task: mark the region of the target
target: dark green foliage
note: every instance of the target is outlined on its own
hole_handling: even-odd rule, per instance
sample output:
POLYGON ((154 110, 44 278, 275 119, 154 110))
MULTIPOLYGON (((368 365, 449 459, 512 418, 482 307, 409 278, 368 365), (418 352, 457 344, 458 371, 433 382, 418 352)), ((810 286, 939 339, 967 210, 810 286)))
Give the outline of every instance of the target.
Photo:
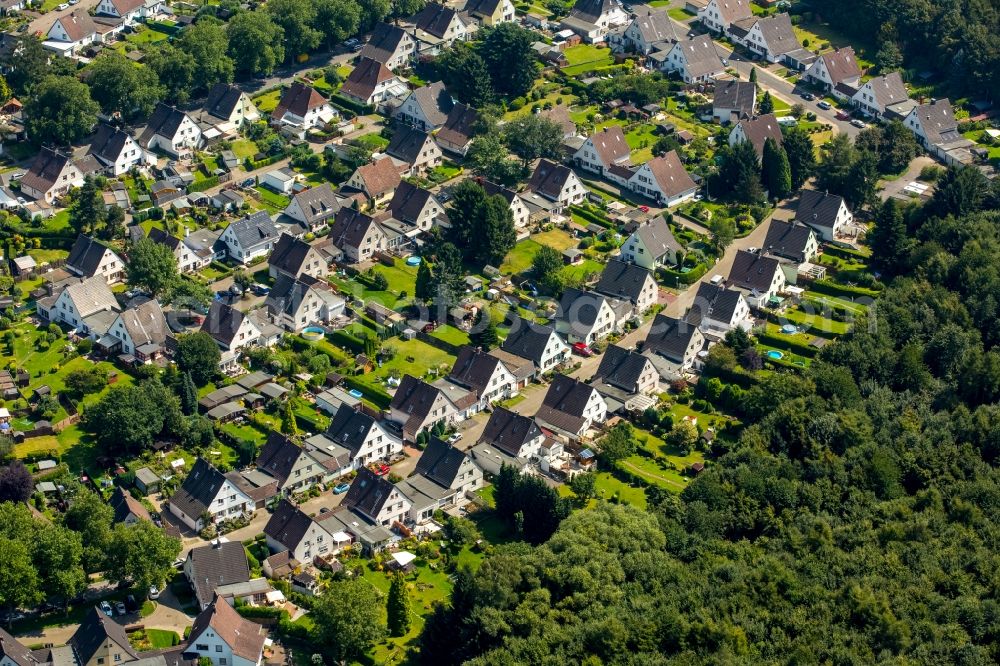
POLYGON ((99 401, 85 410, 82 421, 84 428, 93 433, 98 444, 110 455, 134 454, 151 445, 156 435, 177 433, 182 428, 179 400, 157 380, 151 379, 132 385, 116 385, 103 395, 99 401))
POLYGON ((405 581, 401 573, 396 573, 392 579, 387 600, 387 620, 388 632, 390 636, 399 637, 407 634, 410 627, 410 612, 408 595, 405 581))
POLYGON ((479 266, 488 265, 499 265, 517 240, 509 204, 501 195, 489 196, 480 184, 468 178, 453 190, 453 198, 448 207, 450 226, 447 238, 457 247, 463 249, 465 259, 479 266))
POLYGON ((50 75, 31 85, 31 91, 23 110, 25 124, 29 137, 35 142, 63 146, 77 142, 89 135, 96 123, 99 106, 91 97, 89 88, 73 76, 62 76, 50 75))
POLYGON ((175 361, 182 372, 189 374, 197 386, 203 386, 213 379, 218 372, 218 367, 221 357, 221 353, 215 341, 209 334, 200 331, 178 337, 177 350, 175 354, 175 361))
POLYGON ((550 246, 542 246, 532 259, 532 274, 539 288, 545 292, 554 295, 559 295, 562 290, 562 278, 561 274, 563 263, 560 253, 550 246))
POLYGON ((765 140, 762 162, 762 175, 763 185, 772 198, 785 199, 791 192, 792 188, 790 167, 788 157, 783 147, 771 138, 765 140))
POLYGON ((718 170, 710 180, 710 187, 716 196, 729 197, 740 203, 755 204, 763 202, 764 192, 760 176, 761 170, 760 161, 751 142, 742 140, 733 146, 725 145, 718 151, 718 170))
POLYGON ((197 390, 190 371, 183 373, 179 391, 180 405, 183 413, 190 416, 197 413, 198 403, 197 390))
POLYGON ((543 480, 535 476, 522 475, 514 468, 504 464, 495 480, 495 498, 497 514, 523 538, 530 543, 541 543, 548 539, 569 512, 569 507, 566 501, 558 496, 557 492, 543 480))
POLYGON ((612 428, 599 444, 601 460, 604 465, 613 469, 617 462, 635 454, 637 449, 637 445, 632 428, 627 422, 622 422, 612 428))
POLYGON ((799 190, 807 179, 812 176, 816 163, 815 153, 812 141, 808 133, 803 129, 796 126, 784 131, 782 144, 787 156, 790 168, 792 190, 799 190))

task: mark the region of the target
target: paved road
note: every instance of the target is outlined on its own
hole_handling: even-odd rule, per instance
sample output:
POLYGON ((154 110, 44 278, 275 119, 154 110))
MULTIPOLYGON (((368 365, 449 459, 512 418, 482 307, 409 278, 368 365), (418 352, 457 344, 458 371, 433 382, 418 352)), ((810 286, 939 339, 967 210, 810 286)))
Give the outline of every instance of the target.
MULTIPOLYGON (((904 174, 894 180, 881 183, 883 188, 879 195, 884 200, 894 196, 906 196, 905 194, 901 194, 902 190, 919 176, 922 169, 927 166, 940 166, 940 164, 927 155, 920 155, 912 161, 904 174)), ((927 191, 928 197, 933 191, 933 185, 926 183, 924 184, 931 185, 927 191)))
POLYGON ((95 7, 99 4, 99 0, 81 0, 78 4, 65 10, 53 10, 39 16, 30 21, 28 31, 22 34, 30 35, 40 31, 43 37, 45 36, 57 18, 67 15, 78 9, 87 11, 95 7))

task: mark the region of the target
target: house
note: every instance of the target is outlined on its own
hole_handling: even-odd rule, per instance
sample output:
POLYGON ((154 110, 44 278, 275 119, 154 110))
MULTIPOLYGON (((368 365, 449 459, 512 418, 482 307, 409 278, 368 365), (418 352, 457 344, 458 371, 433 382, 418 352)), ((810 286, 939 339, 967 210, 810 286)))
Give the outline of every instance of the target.
POLYGON ((681 378, 693 369, 698 355, 705 343, 704 336, 697 325, 658 313, 642 346, 642 354, 651 361, 662 379, 668 382, 681 378))
POLYGON ((569 14, 561 23, 562 28, 571 30, 582 38, 586 43, 600 43, 606 41, 610 29, 628 24, 630 17, 618 0, 580 0, 574 4, 569 14))
POLYGON ((294 279, 307 275, 316 278, 324 278, 328 270, 328 266, 318 250, 310 244, 287 233, 282 233, 268 259, 268 270, 270 277, 276 278, 280 275, 286 275, 294 279))
POLYGON ((755 83, 736 80, 719 81, 715 87, 713 101, 713 118, 715 122, 726 124, 744 117, 752 117, 756 115, 756 101, 757 89, 755 83))
POLYGON ((515 229, 522 229, 528 225, 530 217, 530 211, 523 198, 514 191, 510 189, 487 180, 483 180, 479 182, 488 196, 500 196, 506 201, 511 212, 513 222, 515 229))
POLYGON ((438 81, 415 89, 406 97, 393 113, 395 119, 425 132, 431 132, 444 126, 455 103, 451 96, 446 90, 443 82, 438 81))
POLYGON ((766 237, 761 249, 770 254, 799 263, 812 261, 818 253, 818 244, 816 234, 810 226, 794 221, 790 222, 772 219, 768 228, 766 237))
POLYGON ((220 82, 215 84, 210 90, 202 110, 214 121, 226 123, 238 128, 245 123, 253 123, 260 119, 260 113, 248 95, 237 86, 233 84, 220 82))
POLYGON ((556 331, 561 334, 571 343, 581 342, 590 345, 601 340, 614 332, 620 331, 626 321, 633 316, 634 310, 628 301, 574 288, 565 288, 555 317, 556 331))
POLYGON ((705 28, 716 33, 726 33, 732 23, 751 18, 752 14, 749 2, 745 0, 709 0, 708 4, 697 14, 699 20, 705 28))
POLYGON ((439 201, 430 191, 406 181, 401 181, 394 194, 388 206, 388 210, 394 219, 413 226, 422 231, 427 231, 436 226, 447 224, 448 218, 443 205, 439 201))
POLYGON ((428 432, 440 422, 451 423, 458 410, 443 389, 409 375, 404 375, 394 395, 389 407, 389 420, 400 425, 404 441, 415 442, 420 432, 428 432))
POLYGON ((577 133, 577 128, 576 124, 571 117, 567 106, 563 104, 557 104, 547 110, 543 110, 540 115, 557 124, 563 131, 563 140, 576 137, 577 133))
POLYGON ((371 106, 406 95, 409 89, 404 81, 395 75, 385 64, 370 58, 361 58, 342 85, 339 93, 343 96, 360 104, 371 106))
POLYGON ((614 165, 621 165, 630 159, 631 150, 626 142, 623 130, 620 125, 611 125, 603 130, 592 134, 576 152, 572 158, 578 167, 604 176, 614 165))
POLYGON ((683 247, 676 241, 664 217, 660 215, 639 225, 621 246, 620 255, 622 261, 635 264, 649 270, 654 270, 659 267, 670 267, 676 265, 684 251, 683 247))
POLYGON ((723 284, 714 284, 702 282, 699 286, 694 300, 685 317, 685 321, 700 328, 704 334, 712 334, 716 337, 723 337, 728 331, 738 327, 748 331, 753 323, 748 304, 741 291, 730 288, 723 284))
POLYGON ((119 176, 146 162, 146 154, 138 145, 129 133, 102 123, 98 125, 97 133, 91 143, 88 153, 97 159, 104 167, 109 176, 119 176))
POLYGON ((209 196, 209 205, 217 211, 222 212, 234 213, 240 211, 245 203, 245 198, 233 189, 223 189, 209 196))
POLYGON ((503 22, 511 22, 516 20, 515 8, 511 0, 468 0, 464 8, 464 12, 476 19, 484 26, 493 26, 503 22))
POLYGON ((452 109, 444 125, 434 137, 443 150, 465 157, 479 120, 478 112, 473 108, 457 102, 452 109))
POLYGON ((332 535, 293 503, 283 499, 278 503, 264 529, 267 544, 270 551, 274 553, 287 551, 292 559, 306 563, 311 563, 314 557, 321 557, 337 547, 332 535))
POLYGON ((388 528, 397 523, 403 524, 410 511, 411 503, 387 478, 378 475, 366 468, 361 468, 342 502, 342 506, 359 513, 374 523, 388 528))
POLYGON ((773 113, 756 117, 740 119, 729 133, 728 142, 731 147, 742 141, 748 141, 752 143, 759 159, 762 157, 765 143, 768 138, 772 139, 780 146, 784 140, 781 131, 781 127, 773 113))
POLYGON ((374 254, 386 248, 387 237, 382 228, 369 216, 354 209, 348 208, 342 208, 336 215, 330 231, 329 238, 335 245, 343 251, 347 260, 356 263, 364 262, 370 260, 374 254))
POLYGON ((825 90, 831 91, 841 84, 856 88, 860 81, 861 72, 852 47, 848 46, 836 50, 821 54, 805 71, 803 78, 821 87, 825 90))
POLYGON ((853 216, 844 199, 840 196, 814 190, 804 189, 800 191, 800 197, 794 219, 812 228, 822 241, 832 241, 839 235, 843 233, 845 227, 853 223, 853 216))
POLYGON ((265 186, 277 193, 287 195, 291 194, 296 183, 297 175, 295 171, 289 167, 267 170, 260 179, 260 185, 265 186))
POLYGON ((575 439, 582 437, 593 425, 603 423, 607 413, 607 405, 604 399, 596 389, 581 381, 566 375, 556 374, 535 417, 538 424, 575 439))
POLYGON ((335 193, 329 183, 324 183, 293 194, 289 204, 284 210, 284 214, 302 224, 312 232, 326 225, 344 205, 344 201, 335 193))
POLYGON ((533 418, 523 416, 503 407, 495 407, 478 441, 470 452, 477 465, 491 474, 498 474, 503 463, 523 469, 529 461, 538 457, 542 444, 545 440, 545 433, 538 426, 533 418))
POLYGON ((791 19, 788 13, 779 13, 769 16, 753 17, 740 20, 731 24, 728 31, 729 36, 734 42, 741 44, 755 54, 762 56, 765 61, 771 63, 784 62, 795 67, 794 62, 806 54, 793 31, 791 19), (795 56, 792 60, 785 56, 795 56))
POLYGON ((411 18, 414 24, 412 34, 417 43, 418 51, 423 54, 436 55, 443 49, 449 48, 457 41, 466 41, 468 33, 468 28, 458 11, 451 7, 435 2, 428 2, 421 11, 411 18))
POLYGON ((682 35, 678 34, 678 30, 665 9, 659 9, 636 15, 623 32, 619 41, 625 51, 646 55, 656 51, 668 51, 672 45, 681 39, 682 35))
POLYGON ((645 312, 657 303, 659 289, 651 271, 635 263, 630 263, 617 259, 612 259, 606 264, 598 282, 593 289, 599 293, 615 299, 623 299, 628 301, 633 305, 635 312, 640 314, 645 312))
POLYGON ((750 306, 756 308, 762 308, 767 307, 769 303, 786 285, 785 275, 781 268, 780 262, 775 258, 766 256, 758 252, 749 252, 745 250, 739 250, 736 256, 727 281, 727 285, 742 290, 750 306))
POLYGON ((80 281, 67 286, 54 298, 46 311, 47 300, 38 301, 38 311, 52 323, 62 323, 89 337, 98 338, 106 334, 117 315, 119 308, 118 304, 106 281, 98 275, 80 281))
POLYGON ((107 335, 113 337, 120 346, 121 353, 134 356, 139 362, 148 363, 165 355, 168 329, 165 317, 156 299, 150 299, 138 305, 122 311, 109 329, 107 335))
POLYGON ((101 40, 95 22, 85 9, 78 8, 57 18, 46 33, 47 41, 42 43, 50 49, 65 55, 73 55, 88 45, 101 40))
POLYGON ((695 83, 704 82, 721 76, 725 71, 726 64, 710 35, 704 34, 679 41, 670 48, 661 65, 662 70, 668 72, 676 72, 682 81, 686 83, 695 83))
POLYGON ((540 195, 545 198, 558 204, 560 210, 569 206, 582 203, 586 197, 587 191, 582 182, 572 169, 568 167, 543 158, 537 165, 527 185, 527 189, 540 195))
POLYGON ((0 628, 0 662, 5 666, 40 666, 45 662, 23 644, 18 641, 4 629, 0 628))
POLYGON ((96 8, 96 14, 115 18, 122 19, 125 25, 134 25, 141 15, 146 0, 100 0, 96 8))
POLYGON ((278 104, 271 114, 271 122, 290 129, 303 132, 313 128, 321 128, 338 117, 339 115, 329 102, 313 88, 303 83, 296 81, 289 86, 283 93, 278 104))
POLYGON ((162 151, 174 157, 184 156, 201 147, 203 141, 202 130, 189 114, 161 102, 157 104, 138 140, 140 147, 152 151, 162 151))
POLYGON ((671 207, 692 199, 699 188, 684 168, 676 152, 672 150, 664 155, 655 157, 639 167, 628 181, 629 189, 656 202, 660 206, 671 207))
POLYGON ((41 200, 48 204, 53 204, 57 198, 68 193, 70 189, 84 185, 85 177, 100 170, 100 163, 94 158, 75 160, 70 155, 51 148, 43 147, 33 161, 31 166, 21 179, 20 184, 22 193, 34 199, 41 200))
MULTIPOLYGON (((302 447, 280 433, 272 431, 268 435, 266 443, 261 449, 256 462, 257 469, 266 474, 277 482, 277 490, 285 495, 305 491, 322 481, 326 474, 324 468, 302 447)), ((296 556, 301 561, 309 560, 296 556)))
POLYGON ((627 395, 652 395, 659 391, 658 373, 652 361, 640 353, 615 345, 609 345, 602 356, 600 364, 591 382, 600 392, 610 386, 627 395))
POLYGON ((219 242, 224 245, 229 258, 245 266, 258 257, 266 256, 272 249, 279 237, 279 232, 266 211, 257 211, 229 224, 219 237, 219 242))
MULTIPOLYGON (((104 614, 95 605, 85 615, 78 628, 69 639, 68 644, 72 649, 69 661, 80 666, 95 666, 127 663, 138 660, 139 656, 132 647, 123 625, 104 614)), ((4 662, 11 658, 4 644, 4 662)), ((18 652, 18 647, 13 647, 13 652, 18 652)))
POLYGON ((418 526, 423 525, 430 521, 436 511, 456 507, 461 508, 469 503, 468 494, 483 486, 483 471, 473 460, 471 456, 436 437, 431 437, 417 462, 413 475, 394 486, 410 501, 409 521, 418 526))
POLYGON ((398 70, 405 67, 415 54, 416 46, 413 37, 399 26, 380 22, 376 26, 370 38, 359 54, 361 58, 366 58, 382 63, 391 70, 398 70))
POLYGON ((387 459, 402 452, 402 441, 387 430, 376 420, 364 412, 341 408, 333 417, 325 433, 326 438, 348 450, 351 455, 351 462, 355 469, 359 469, 377 460, 387 459))
POLYGON ((390 200, 401 180, 400 172, 390 157, 383 157, 373 162, 359 166, 349 178, 346 185, 363 193, 367 196, 371 205, 378 206, 390 200))
POLYGON ((560 337, 552 327, 536 323, 516 316, 511 323, 510 330, 501 347, 504 351, 532 362, 535 366, 535 373, 539 375, 548 373, 569 357, 570 348, 560 337))
MULTIPOLYGON (((179 489, 169 498, 169 511, 192 530, 199 531, 204 528, 207 522, 216 523, 253 512, 254 508, 254 500, 213 466, 204 459, 199 457, 179 489)), ((239 546, 242 553, 242 545, 236 542, 239 546)))
POLYGON ((422 174, 440 165, 442 160, 442 154, 440 149, 429 133, 415 128, 403 126, 394 133, 386 150, 386 154, 408 164, 407 175, 414 176, 422 174))
POLYGON ((928 103, 916 105, 903 119, 903 124, 914 133, 920 143, 933 155, 948 164, 956 163, 956 150, 963 150, 971 144, 958 132, 958 122, 948 99, 933 99, 928 103))
POLYGON ((464 344, 459 350, 454 366, 448 376, 448 380, 473 392, 479 401, 479 409, 484 410, 494 402, 511 398, 519 393, 517 379, 500 359, 479 349, 464 344))
POLYGON ((214 245, 218 238, 218 233, 205 229, 201 229, 196 232, 187 234, 182 240, 156 227, 150 229, 148 238, 153 242, 164 245, 171 249, 177 262, 179 271, 184 273, 198 270, 208 265, 215 258, 214 245))
POLYGON ((852 99, 853 105, 869 116, 879 119, 884 115, 887 108, 910 98, 899 72, 890 72, 889 74, 875 77, 862 84, 852 99))
POLYGON ((229 603, 217 596, 195 619, 190 632, 187 646, 184 651, 185 656, 189 655, 199 663, 204 659, 210 661, 212 666, 257 666, 263 662, 263 650, 267 640, 267 631, 264 626, 243 618, 229 603))
POLYGON ((113 511, 113 524, 123 523, 127 525, 133 525, 141 521, 152 521, 148 511, 139 500, 135 499, 131 494, 119 486, 115 488, 109 501, 113 511))
POLYGON ((278 325, 289 331, 298 332, 308 326, 328 322, 344 314, 346 304, 344 298, 334 292, 327 282, 305 274, 295 278, 285 274, 280 274, 270 290, 264 304, 271 319, 278 325))
POLYGON ((201 331, 206 332, 217 342, 222 350, 232 352, 245 347, 257 344, 261 334, 261 330, 251 317, 246 316, 243 312, 224 302, 216 300, 211 305, 202 326, 201 331))
POLYGON ((119 256, 108 247, 88 236, 80 234, 75 242, 66 261, 66 269, 74 275, 85 278, 100 276, 110 285, 124 279, 125 264, 119 256))

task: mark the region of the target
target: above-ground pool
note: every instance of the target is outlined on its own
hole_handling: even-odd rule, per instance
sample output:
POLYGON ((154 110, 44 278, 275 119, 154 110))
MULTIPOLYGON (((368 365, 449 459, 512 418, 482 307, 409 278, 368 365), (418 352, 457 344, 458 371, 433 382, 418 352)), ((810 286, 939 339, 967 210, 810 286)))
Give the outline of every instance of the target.
POLYGON ((356 398, 361 399, 363 396, 362 392, 356 389, 350 389, 348 392, 350 395, 356 398))
POLYGON ((304 328, 301 335, 305 339, 313 341, 317 341, 323 338, 325 333, 324 329, 316 326, 312 326, 304 328))
POLYGON ((798 332, 797 326, 790 324, 786 324, 781 327, 782 332, 788 334, 793 334, 798 332))
POLYGON ((419 266, 422 260, 420 256, 412 255, 406 259, 405 263, 410 266, 419 266))
POLYGON ((771 359, 778 360, 782 359, 784 355, 781 351, 774 350, 770 350, 766 352, 766 356, 771 359))

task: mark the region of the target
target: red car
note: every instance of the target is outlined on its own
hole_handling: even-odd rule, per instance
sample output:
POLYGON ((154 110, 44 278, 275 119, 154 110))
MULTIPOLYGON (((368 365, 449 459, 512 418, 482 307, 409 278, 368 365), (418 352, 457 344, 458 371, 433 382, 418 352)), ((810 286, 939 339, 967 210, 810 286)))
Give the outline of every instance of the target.
POLYGON ((582 342, 577 342, 572 345, 573 352, 581 356, 586 357, 590 357, 594 355, 594 351, 589 348, 589 346, 582 342))
POLYGON ((848 120, 850 119, 850 115, 844 111, 840 111, 836 113, 835 118, 838 120, 843 121, 848 120))
POLYGON ((371 469, 375 474, 379 476, 383 476, 389 473, 390 469, 388 465, 382 464, 371 464, 371 469))

